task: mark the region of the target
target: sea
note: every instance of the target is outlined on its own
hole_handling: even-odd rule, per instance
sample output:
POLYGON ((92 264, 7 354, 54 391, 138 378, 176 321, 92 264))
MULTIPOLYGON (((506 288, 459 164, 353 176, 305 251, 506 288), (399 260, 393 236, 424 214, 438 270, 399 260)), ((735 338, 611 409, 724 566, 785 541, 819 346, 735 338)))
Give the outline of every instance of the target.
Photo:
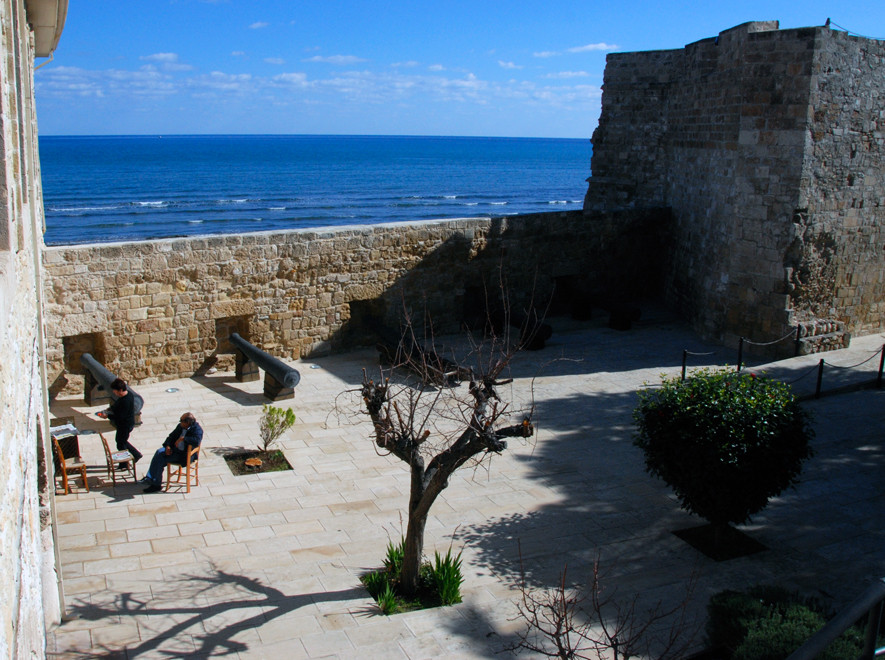
POLYGON ((589 139, 464 137, 262 135, 193 136, 41 136, 39 142, 46 224, 46 245, 87 244, 200 235, 534 213, 581 208, 590 169, 591 145, 589 139))

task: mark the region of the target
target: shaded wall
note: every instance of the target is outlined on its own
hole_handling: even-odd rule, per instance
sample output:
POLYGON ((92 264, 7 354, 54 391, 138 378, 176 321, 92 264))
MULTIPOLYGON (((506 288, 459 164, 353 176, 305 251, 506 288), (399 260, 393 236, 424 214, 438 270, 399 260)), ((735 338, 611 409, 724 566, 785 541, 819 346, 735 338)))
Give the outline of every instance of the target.
POLYGON ((744 24, 678 50, 614 54, 607 58, 601 119, 593 138, 592 172, 584 209, 668 207, 673 211, 672 251, 666 257, 667 298, 708 338, 731 343, 740 335, 762 342, 780 337, 799 321, 835 320, 847 331, 868 332, 882 327, 883 240, 880 202, 885 194, 881 170, 874 165, 885 156, 882 128, 884 106, 882 42, 853 37, 824 28, 779 30, 775 21, 744 24))
POLYGON ((254 344, 281 358, 296 358, 345 349, 368 336, 351 322, 353 315, 379 317, 389 326, 397 329, 404 310, 432 320, 435 332, 457 332, 465 319, 465 309, 484 305, 485 290, 496 296, 503 280, 513 308, 544 307, 552 298, 556 282, 575 282, 581 291, 603 291, 626 299, 654 295, 662 278, 657 264, 666 217, 655 211, 585 214, 580 211, 531 215, 203 237, 88 246, 52 247, 45 249, 47 355, 52 392, 80 390, 79 353, 90 352, 112 371, 135 382, 187 377, 216 365, 229 366, 231 358, 225 339, 233 327, 254 344))

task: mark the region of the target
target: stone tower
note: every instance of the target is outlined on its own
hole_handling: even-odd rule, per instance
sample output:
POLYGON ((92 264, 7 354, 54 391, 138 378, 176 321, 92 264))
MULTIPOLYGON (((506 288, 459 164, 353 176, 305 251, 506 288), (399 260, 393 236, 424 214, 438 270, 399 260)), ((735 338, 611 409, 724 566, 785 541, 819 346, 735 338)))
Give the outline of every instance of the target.
POLYGON ((885 305, 885 99, 885 42, 856 37, 824 27, 779 30, 777 21, 746 23, 678 50, 610 54, 607 60, 600 122, 593 136, 592 173, 584 206, 585 212, 607 208, 670 207, 673 217, 669 244, 660 246, 667 262, 666 296, 707 338, 732 343, 739 335, 763 343, 791 333, 800 322, 810 350, 840 346, 848 340, 846 332, 872 332, 882 327, 885 305))

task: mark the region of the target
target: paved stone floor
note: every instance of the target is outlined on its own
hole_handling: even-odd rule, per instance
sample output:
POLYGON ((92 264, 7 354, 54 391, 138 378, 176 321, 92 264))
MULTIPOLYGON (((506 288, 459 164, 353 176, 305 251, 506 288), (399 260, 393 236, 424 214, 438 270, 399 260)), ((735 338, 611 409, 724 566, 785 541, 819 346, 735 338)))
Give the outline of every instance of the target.
MULTIPOLYGON (((692 351, 690 366, 736 363, 735 350, 708 346, 663 312, 652 310, 629 332, 612 331, 599 319, 582 324, 553 319, 556 332, 543 351, 520 354, 512 364, 513 385, 501 390, 516 415, 533 402, 538 433, 531 441, 513 440, 506 452, 474 468, 461 468, 434 506, 427 527, 425 552, 463 550, 465 581, 461 605, 388 617, 381 615, 359 583, 360 573, 380 565, 389 539, 398 540, 403 527, 409 480, 406 466, 393 457, 378 455, 369 437, 371 429, 352 393, 365 366, 377 370, 377 354, 369 350, 295 363, 303 376, 293 399, 278 403, 296 411, 297 425, 280 441, 293 471, 233 477, 222 457, 227 451, 257 445, 262 382, 237 383, 230 372, 137 386, 146 402, 142 421, 131 439, 147 455, 160 444, 183 411, 192 411, 206 430, 198 487, 148 495, 132 482, 110 485, 98 436, 85 431, 113 432, 81 399, 59 399, 51 407, 56 418, 74 417, 91 487, 56 497, 68 618, 48 638, 48 653, 57 658, 160 658, 227 656, 242 658, 503 658, 523 624, 516 618, 521 569, 530 588, 551 588, 566 565, 568 579, 585 583, 598 556, 607 593, 624 602, 639 594, 641 605, 678 602, 693 574, 690 618, 699 625, 711 593, 761 582, 776 582, 844 602, 859 594, 871 579, 885 575, 885 500, 883 439, 885 391, 870 389, 823 397, 806 403, 816 420, 815 457, 806 464, 801 485, 777 498, 743 530, 769 548, 764 552, 725 562, 710 561, 671 533, 702 522, 683 512, 665 484, 644 473, 642 455, 632 444, 635 390, 680 370, 683 350, 692 351)), ((805 395, 813 390, 817 363, 823 356, 829 366, 824 381, 841 387, 874 377, 883 336, 854 338, 851 349, 757 367, 792 382, 805 395)))

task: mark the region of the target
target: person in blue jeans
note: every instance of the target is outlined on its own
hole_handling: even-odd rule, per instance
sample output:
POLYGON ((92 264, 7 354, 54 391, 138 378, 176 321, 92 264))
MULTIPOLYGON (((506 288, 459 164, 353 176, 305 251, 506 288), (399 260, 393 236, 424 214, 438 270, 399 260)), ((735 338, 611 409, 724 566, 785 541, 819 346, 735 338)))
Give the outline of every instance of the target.
POLYGON ((161 448, 157 450, 152 459, 148 472, 142 481, 150 484, 143 492, 147 493, 160 492, 164 471, 168 464, 185 465, 188 447, 199 447, 203 436, 203 430, 192 413, 188 412, 182 415, 179 423, 172 432, 168 435, 161 448))

